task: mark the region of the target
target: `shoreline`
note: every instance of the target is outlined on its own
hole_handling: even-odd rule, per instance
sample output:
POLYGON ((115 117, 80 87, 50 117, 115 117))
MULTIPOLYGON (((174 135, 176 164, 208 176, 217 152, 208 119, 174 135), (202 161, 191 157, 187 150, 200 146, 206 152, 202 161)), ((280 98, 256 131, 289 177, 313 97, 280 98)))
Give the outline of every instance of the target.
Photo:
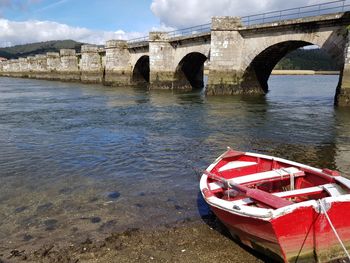
POLYGON ((130 228, 123 232, 112 233, 103 240, 92 240, 88 238, 80 243, 62 247, 55 244, 46 244, 41 247, 34 250, 29 250, 17 249, 5 254, 0 255, 0 262, 25 262, 29 263, 40 262, 46 263, 53 262, 60 262, 64 263, 73 262, 105 262, 176 262, 198 262, 202 263, 217 262, 227 262, 228 258, 232 262, 264 262, 266 258, 247 247, 232 240, 225 228, 216 217, 212 215, 208 215, 199 220, 185 220, 174 225, 167 225, 154 229, 148 229, 130 228))
MULTIPOLYGON (((324 71, 306 70, 273 70, 271 73, 271 75, 338 75, 341 73, 338 71, 324 71)), ((209 75, 209 69, 205 69, 204 71, 204 75, 207 76, 209 75)))
POLYGON ((338 71, 323 71, 305 70, 273 70, 271 74, 272 75, 338 75, 341 73, 338 71))

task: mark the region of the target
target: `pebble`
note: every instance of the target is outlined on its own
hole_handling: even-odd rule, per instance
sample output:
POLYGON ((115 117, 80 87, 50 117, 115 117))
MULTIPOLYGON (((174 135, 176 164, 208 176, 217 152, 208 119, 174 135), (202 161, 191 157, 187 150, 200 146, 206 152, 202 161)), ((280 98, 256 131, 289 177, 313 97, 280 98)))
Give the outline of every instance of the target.
POLYGON ((99 217, 92 217, 90 220, 91 223, 97 223, 101 222, 101 218, 99 217))
POLYGON ((37 207, 37 211, 40 212, 45 212, 52 208, 53 207, 53 203, 49 202, 47 203, 46 203, 37 207))
POLYGON ((57 227, 57 223, 59 222, 55 219, 49 219, 45 221, 44 222, 44 226, 45 224, 46 228, 45 230, 47 231, 51 231, 56 229, 57 227))
POLYGON ((108 198, 115 199, 119 198, 120 197, 120 193, 116 191, 115 191, 113 192, 112 192, 108 194, 108 198))

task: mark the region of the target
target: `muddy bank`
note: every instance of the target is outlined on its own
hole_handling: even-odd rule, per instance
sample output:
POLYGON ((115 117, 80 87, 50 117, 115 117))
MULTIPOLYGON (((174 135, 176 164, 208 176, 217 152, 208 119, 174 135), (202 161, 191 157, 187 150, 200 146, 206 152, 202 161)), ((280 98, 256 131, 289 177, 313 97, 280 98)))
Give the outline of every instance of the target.
POLYGON ((87 239, 83 242, 63 247, 53 244, 47 244, 35 250, 13 250, 8 253, 0 255, 0 263, 25 262, 40 262, 45 263, 58 262, 62 263, 81 262, 193 262, 264 262, 265 259, 260 255, 249 249, 233 241, 229 236, 225 229, 215 217, 209 217, 202 221, 197 220, 188 222, 183 222, 170 226, 165 226, 155 229, 142 230, 134 228, 120 233, 113 233, 102 241, 96 241, 87 239))

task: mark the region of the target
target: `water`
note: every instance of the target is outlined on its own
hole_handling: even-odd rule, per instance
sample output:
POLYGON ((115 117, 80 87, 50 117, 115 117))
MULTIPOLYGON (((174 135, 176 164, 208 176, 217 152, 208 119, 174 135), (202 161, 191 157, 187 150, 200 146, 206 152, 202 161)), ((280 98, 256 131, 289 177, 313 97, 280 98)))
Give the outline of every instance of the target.
POLYGON ((270 80, 271 91, 264 97, 206 97, 201 93, 179 93, 168 91, 148 91, 143 89, 121 88, 19 79, 0 78, 0 252, 19 247, 35 247, 47 242, 67 243, 81 241, 88 237, 99 239, 114 231, 120 231, 130 227, 156 227, 198 217, 205 211, 198 200, 198 176, 228 145, 236 149, 271 154, 316 166, 337 169, 349 175, 350 141, 350 109, 337 109, 333 107, 333 98, 338 76, 273 76, 270 80))

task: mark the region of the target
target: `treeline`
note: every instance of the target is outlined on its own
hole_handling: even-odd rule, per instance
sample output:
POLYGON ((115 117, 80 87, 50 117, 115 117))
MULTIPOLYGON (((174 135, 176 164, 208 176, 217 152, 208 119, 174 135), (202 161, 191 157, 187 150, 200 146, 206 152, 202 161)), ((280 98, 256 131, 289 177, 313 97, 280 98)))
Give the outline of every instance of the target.
POLYGON ((45 54, 48 52, 59 52, 60 49, 74 49, 80 52, 81 46, 84 44, 71 40, 63 40, 59 41, 51 41, 34 43, 22 45, 17 45, 12 47, 0 48, 0 56, 9 59, 15 59, 21 57, 25 57, 38 54, 45 54))
POLYGON ((275 69, 282 70, 305 70, 326 71, 334 71, 339 70, 339 66, 337 66, 334 60, 324 51, 320 49, 298 49, 288 54, 276 65, 275 69))

